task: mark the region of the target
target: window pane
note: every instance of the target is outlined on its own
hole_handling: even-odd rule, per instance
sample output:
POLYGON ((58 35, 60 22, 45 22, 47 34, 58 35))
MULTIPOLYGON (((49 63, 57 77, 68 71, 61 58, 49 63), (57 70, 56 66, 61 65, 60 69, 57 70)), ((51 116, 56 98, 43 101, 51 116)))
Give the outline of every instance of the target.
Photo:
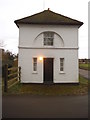
POLYGON ((34 66, 34 67, 33 71, 37 71, 37 67, 34 66))
POLYGON ((63 71, 63 67, 62 68, 61 66, 60 71, 63 71))
POLYGON ((37 62, 37 58, 33 58, 34 62, 37 62))
POLYGON ((49 37, 53 38, 54 36, 54 34, 52 33, 50 33, 49 37))
POLYGON ((60 61, 63 62, 64 58, 60 58, 60 61))
POLYGON ((63 66, 63 62, 59 64, 61 65, 62 66, 63 66))
POLYGON ((60 58, 60 71, 64 71, 64 58, 60 58))
POLYGON ((54 33, 52 32, 45 32, 44 35, 44 45, 51 46, 53 45, 54 33))
POLYGON ((45 38, 49 36, 49 34, 45 32, 44 35, 45 38))
POLYGON ((37 64, 37 63, 33 63, 33 64, 36 68, 37 64))
POLYGON ((33 71, 37 71, 37 58, 33 58, 33 71))

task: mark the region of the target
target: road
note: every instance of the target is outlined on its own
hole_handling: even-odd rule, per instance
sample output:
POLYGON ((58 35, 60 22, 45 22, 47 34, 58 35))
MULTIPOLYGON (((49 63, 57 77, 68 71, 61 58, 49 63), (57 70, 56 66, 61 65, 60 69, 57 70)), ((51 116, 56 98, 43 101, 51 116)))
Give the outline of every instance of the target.
MULTIPOLYGON (((4 118, 87 118, 88 116, 88 97, 87 95, 83 96, 51 96, 41 96, 23 95, 11 95, 9 96, 3 96, 2 99, 2 114, 4 118)), ((80 75, 85 76, 83 77, 88 78, 88 71, 80 69, 79 71, 80 75)), ((90 75, 89 78, 90 80, 90 75)))
POLYGON ((3 96, 2 99, 2 109, 3 117, 6 118, 87 118, 88 116, 88 97, 87 95, 83 96, 40 96, 24 95, 12 95, 10 96, 3 96))
POLYGON ((79 71, 80 75, 88 79, 90 79, 90 71, 81 69, 79 69, 79 71))

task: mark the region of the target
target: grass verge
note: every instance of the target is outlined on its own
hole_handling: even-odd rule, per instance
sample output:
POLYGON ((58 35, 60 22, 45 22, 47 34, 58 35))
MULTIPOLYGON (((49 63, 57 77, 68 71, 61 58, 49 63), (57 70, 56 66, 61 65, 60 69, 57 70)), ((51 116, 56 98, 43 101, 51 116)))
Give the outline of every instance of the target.
POLYGON ((80 62, 79 67, 80 69, 89 70, 90 70, 90 63, 86 64, 85 63, 81 64, 80 62))
POLYGON ((54 84, 50 85, 38 84, 21 84, 19 83, 10 88, 7 93, 3 93, 4 95, 15 94, 24 94, 39 95, 65 95, 63 96, 68 95, 84 95, 88 94, 88 80, 80 76, 79 81, 80 79, 80 83, 78 84, 54 84))

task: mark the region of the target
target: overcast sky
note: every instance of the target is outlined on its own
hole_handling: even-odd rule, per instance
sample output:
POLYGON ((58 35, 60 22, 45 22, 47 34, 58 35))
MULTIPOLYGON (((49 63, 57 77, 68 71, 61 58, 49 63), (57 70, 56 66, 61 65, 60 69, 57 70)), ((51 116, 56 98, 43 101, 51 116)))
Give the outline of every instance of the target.
POLYGON ((7 50, 8 50, 16 54, 18 53, 18 44, 19 34, 19 30, 15 24, 14 21, 18 19, 32 15, 47 9, 50 8, 50 10, 51 10, 55 12, 69 17, 80 21, 85 23, 84 24, 84 25, 79 28, 79 58, 88 58, 88 0, 0 0, 0 43, 2 42, 4 45, 4 49, 7 50))

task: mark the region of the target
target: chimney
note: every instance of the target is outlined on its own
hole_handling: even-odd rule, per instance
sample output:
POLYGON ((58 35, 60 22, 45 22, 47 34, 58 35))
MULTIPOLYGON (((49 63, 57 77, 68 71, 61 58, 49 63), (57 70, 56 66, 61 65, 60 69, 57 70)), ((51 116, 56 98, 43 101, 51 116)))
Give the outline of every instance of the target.
POLYGON ((47 9, 50 10, 50 8, 47 9))

